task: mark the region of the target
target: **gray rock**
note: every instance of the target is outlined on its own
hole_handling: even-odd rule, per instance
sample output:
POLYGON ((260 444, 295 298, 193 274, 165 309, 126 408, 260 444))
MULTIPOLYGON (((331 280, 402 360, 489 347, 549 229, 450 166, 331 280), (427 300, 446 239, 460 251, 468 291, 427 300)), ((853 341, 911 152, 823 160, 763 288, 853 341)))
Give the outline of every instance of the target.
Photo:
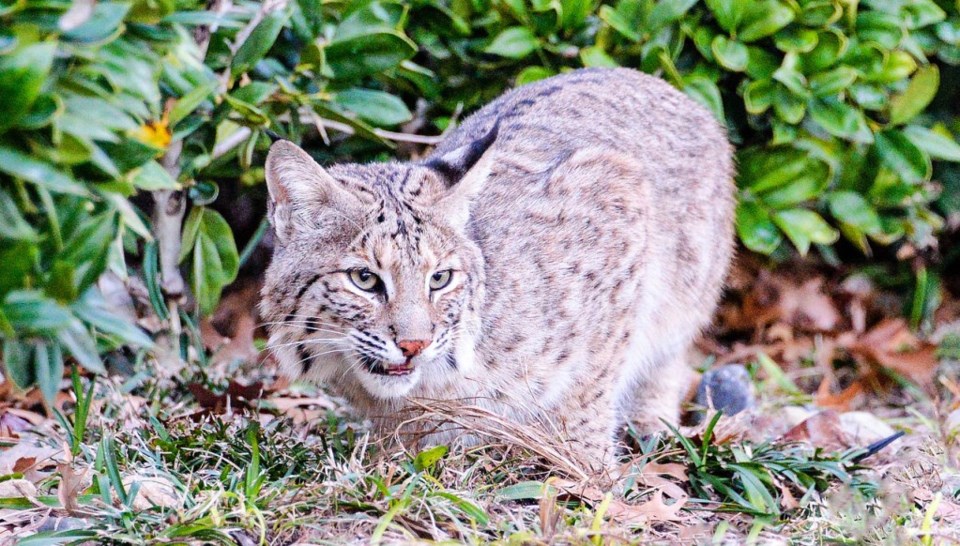
MULTIPOLYGON (((722 412, 728 417, 755 406, 755 397, 754 388, 748 372, 744 366, 739 364, 729 364, 708 371, 703 374, 695 399, 695 404, 702 408, 711 408, 722 412)), ((705 414, 704 409, 698 409, 690 416, 695 425, 702 420, 705 414)))

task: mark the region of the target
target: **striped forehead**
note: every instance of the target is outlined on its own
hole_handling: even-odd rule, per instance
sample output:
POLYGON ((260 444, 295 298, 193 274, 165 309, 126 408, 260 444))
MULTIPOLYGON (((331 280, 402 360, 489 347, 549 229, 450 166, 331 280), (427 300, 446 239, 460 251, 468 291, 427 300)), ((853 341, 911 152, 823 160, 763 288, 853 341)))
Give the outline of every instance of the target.
POLYGON ((424 254, 429 251, 426 244, 426 232, 424 223, 423 212, 418 210, 406 201, 390 195, 381 195, 375 207, 368 214, 366 223, 367 227, 360 236, 360 245, 366 253, 380 261, 403 260, 418 263, 425 258, 424 254))

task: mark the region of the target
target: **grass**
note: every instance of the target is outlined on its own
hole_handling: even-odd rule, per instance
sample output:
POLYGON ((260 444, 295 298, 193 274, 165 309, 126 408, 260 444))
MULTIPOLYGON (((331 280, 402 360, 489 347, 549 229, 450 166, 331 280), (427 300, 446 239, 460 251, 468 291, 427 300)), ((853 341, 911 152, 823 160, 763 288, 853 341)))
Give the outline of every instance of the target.
MULTIPOLYGON (((800 443, 756 443, 728 435, 718 413, 702 426, 653 437, 628 436, 631 448, 618 477, 602 481, 582 475, 568 454, 538 433, 492 419, 473 431, 491 439, 487 445, 469 449, 440 446, 417 453, 374 441, 340 408, 312 411, 319 416, 305 420, 278 410, 269 398, 219 414, 200 407, 186 389, 199 370, 186 368, 174 379, 151 379, 140 385, 72 377, 73 407, 19 440, 45 444, 61 463, 32 478, 37 493, 0 499, 8 535, 27 545, 82 543, 117 544, 394 544, 398 543, 479 544, 607 544, 687 541, 701 543, 763 543, 783 535, 795 543, 898 543, 939 544, 960 537, 933 504, 958 501, 929 485, 933 498, 925 501, 905 497, 904 490, 919 483, 882 457, 858 462, 859 450, 831 453, 800 443)), ((909 458, 921 457, 940 471, 951 466, 950 436, 941 435, 935 449, 907 451, 909 458)), ((431 405, 433 416, 457 416, 466 427, 479 415, 431 405)), ((22 472, 0 477, 0 483, 26 478, 22 472)))

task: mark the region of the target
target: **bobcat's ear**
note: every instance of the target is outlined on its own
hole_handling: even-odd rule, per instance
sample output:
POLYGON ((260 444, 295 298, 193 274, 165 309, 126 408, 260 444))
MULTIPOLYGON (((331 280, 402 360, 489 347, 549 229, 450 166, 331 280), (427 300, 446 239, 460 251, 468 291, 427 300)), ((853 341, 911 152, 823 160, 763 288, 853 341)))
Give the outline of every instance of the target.
POLYGON ((499 129, 499 119, 484 136, 475 141, 428 160, 424 164, 439 174, 448 183, 448 188, 434 204, 434 209, 447 218, 456 228, 461 229, 465 226, 469 217, 469 208, 471 200, 480 191, 492 168, 494 152, 492 146, 497 137, 499 129))
POLYGON ((318 228, 321 220, 332 215, 340 216, 349 214, 361 205, 360 200, 329 174, 305 152, 291 141, 279 140, 271 146, 265 165, 265 175, 269 193, 268 216, 278 238, 282 242, 297 230, 306 230, 318 228))

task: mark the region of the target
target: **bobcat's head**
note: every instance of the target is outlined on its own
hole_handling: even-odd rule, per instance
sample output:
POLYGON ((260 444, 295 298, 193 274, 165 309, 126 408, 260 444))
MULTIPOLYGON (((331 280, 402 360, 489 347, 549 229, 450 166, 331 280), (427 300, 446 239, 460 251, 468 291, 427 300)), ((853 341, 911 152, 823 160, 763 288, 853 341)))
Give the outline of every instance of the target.
POLYGON ((324 169, 300 148, 286 140, 273 144, 266 162, 266 177, 270 195, 269 216, 278 242, 263 288, 262 309, 269 326, 271 346, 286 375, 331 383, 348 392, 359 386, 378 399, 402 398, 416 387, 446 382, 473 364, 473 340, 479 328, 478 308, 483 297, 483 260, 478 248, 465 234, 471 201, 490 172, 492 152, 486 153, 496 134, 496 126, 484 139, 422 163, 347 164, 324 169))

